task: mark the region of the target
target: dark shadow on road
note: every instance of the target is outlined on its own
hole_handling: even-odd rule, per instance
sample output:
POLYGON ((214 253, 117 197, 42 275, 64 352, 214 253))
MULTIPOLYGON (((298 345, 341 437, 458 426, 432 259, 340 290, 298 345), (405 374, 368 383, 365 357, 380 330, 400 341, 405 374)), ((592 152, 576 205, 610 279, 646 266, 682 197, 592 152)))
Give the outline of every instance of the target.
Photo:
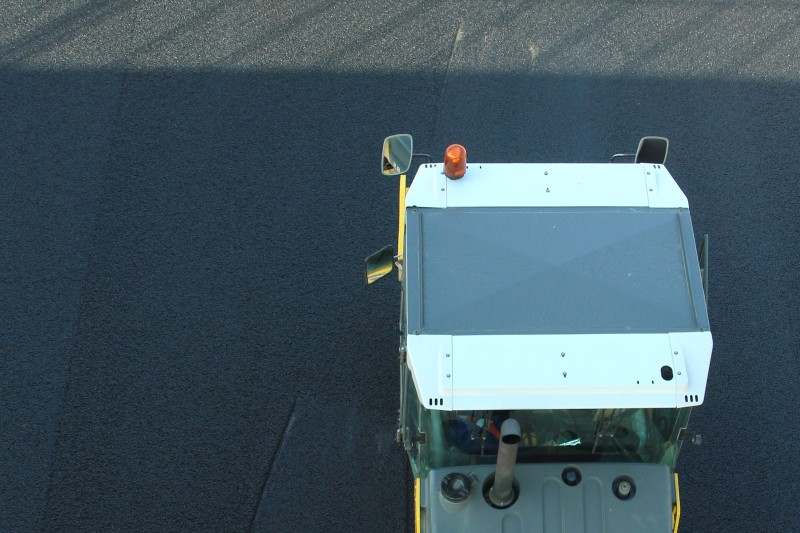
POLYGON ((685 450, 681 462, 685 531, 792 529, 798 526, 796 424, 788 423, 798 404, 798 247, 796 147, 800 138, 797 84, 625 78, 472 74, 413 74, 109 70, 44 72, 0 68, 0 245, 3 307, 0 328, 0 530, 390 531, 407 528, 406 460, 393 442, 397 408, 396 343, 397 284, 389 280, 367 290, 362 284, 362 258, 395 238, 396 182, 378 175, 379 143, 391 132, 412 132, 417 149, 440 155, 450 141, 465 144, 471 161, 604 161, 611 153, 632 149, 642 134, 670 137, 669 168, 689 197, 697 233, 711 233, 711 319, 716 352, 705 405, 697 410, 691 423, 709 445, 685 450), (781 463, 783 474, 765 477, 781 463))

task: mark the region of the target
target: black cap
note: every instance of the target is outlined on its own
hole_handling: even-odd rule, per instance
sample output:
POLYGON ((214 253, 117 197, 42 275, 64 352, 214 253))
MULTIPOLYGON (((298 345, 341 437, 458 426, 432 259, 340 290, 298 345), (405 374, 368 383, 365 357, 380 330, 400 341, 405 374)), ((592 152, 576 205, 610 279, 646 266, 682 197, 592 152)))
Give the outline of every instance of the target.
POLYGON ((466 475, 461 473, 453 472, 444 477, 441 484, 441 493, 445 500, 452 503, 460 503, 469 498, 471 487, 472 479, 466 475))

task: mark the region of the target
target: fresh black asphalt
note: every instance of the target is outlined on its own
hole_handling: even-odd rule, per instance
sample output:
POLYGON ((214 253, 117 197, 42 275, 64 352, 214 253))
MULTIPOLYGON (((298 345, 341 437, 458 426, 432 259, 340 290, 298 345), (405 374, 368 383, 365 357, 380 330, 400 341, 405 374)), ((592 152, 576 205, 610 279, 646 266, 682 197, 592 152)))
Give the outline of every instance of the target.
POLYGON ((0 13, 0 531, 406 531, 410 493, 406 458, 394 442, 398 395, 395 327, 399 285, 390 279, 367 289, 363 283, 362 258, 396 238, 396 181, 378 176, 379 143, 391 132, 413 133, 417 150, 440 156, 451 141, 466 145, 471 162, 605 161, 611 153, 633 149, 642 134, 665 135, 672 141, 667 165, 690 200, 696 236, 710 233, 710 318, 716 346, 704 404, 694 411, 690 427, 704 436, 702 447, 685 447, 679 460, 683 505, 682 532, 800 531, 798 339, 800 298, 797 147, 800 142, 800 16, 789 1, 754 7, 747 2, 546 4, 307 2, 86 2, 26 4, 10 1, 0 13))

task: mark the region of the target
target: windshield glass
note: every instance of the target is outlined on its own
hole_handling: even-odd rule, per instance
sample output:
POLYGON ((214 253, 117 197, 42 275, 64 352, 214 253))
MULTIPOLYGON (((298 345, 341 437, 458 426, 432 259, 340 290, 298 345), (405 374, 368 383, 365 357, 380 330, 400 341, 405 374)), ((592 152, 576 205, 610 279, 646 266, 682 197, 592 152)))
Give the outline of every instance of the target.
POLYGON ((466 411, 440 411, 427 409, 420 403, 408 369, 404 369, 403 398, 404 409, 401 414, 401 427, 415 476, 425 477, 429 469, 443 467, 495 463, 502 422, 511 417, 519 422, 522 436, 517 455, 519 462, 588 462, 592 461, 661 463, 674 468, 680 448, 679 432, 687 426, 691 408, 645 408, 623 409, 466 411))
POLYGON ((451 412, 427 410, 423 408, 420 413, 420 428, 426 436, 418 451, 421 470, 425 471, 432 468, 496 462, 501 424, 511 417, 519 422, 522 436, 517 455, 519 462, 583 462, 592 461, 660 463, 674 466, 680 446, 678 434, 688 421, 689 409, 656 409, 652 408, 593 410, 531 410, 451 412))

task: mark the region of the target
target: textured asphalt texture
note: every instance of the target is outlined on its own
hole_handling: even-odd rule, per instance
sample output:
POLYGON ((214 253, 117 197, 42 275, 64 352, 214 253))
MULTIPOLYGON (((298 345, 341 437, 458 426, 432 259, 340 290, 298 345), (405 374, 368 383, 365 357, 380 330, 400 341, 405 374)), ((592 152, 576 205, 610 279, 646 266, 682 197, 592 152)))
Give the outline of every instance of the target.
POLYGON ((604 161, 612 153, 633 149, 642 134, 665 135, 672 141, 667 165, 690 199, 696 235, 711 234, 710 318, 716 344, 705 402, 689 425, 704 436, 703 447, 685 447, 680 460, 684 533, 800 531, 800 453, 798 228, 800 115, 800 12, 794 2, 409 2, 121 2, 92 2, 3 2, 0 11, 0 531, 406 531, 411 496, 406 459, 393 441, 397 408, 396 321, 399 286, 391 280, 363 287, 362 258, 396 238, 396 181, 378 176, 379 144, 388 133, 412 132, 418 149, 438 156, 451 141, 466 145, 472 162, 604 161))

